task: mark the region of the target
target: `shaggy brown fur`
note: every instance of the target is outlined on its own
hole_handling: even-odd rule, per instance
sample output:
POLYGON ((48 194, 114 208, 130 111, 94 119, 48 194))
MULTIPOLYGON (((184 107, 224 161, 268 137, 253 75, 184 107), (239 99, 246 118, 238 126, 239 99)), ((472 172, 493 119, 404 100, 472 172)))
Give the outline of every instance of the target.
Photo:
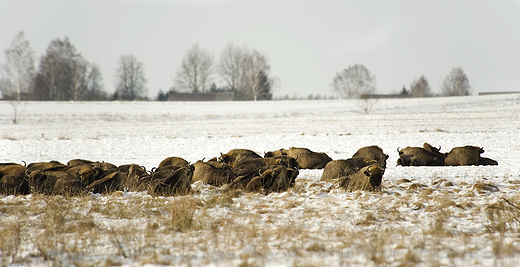
POLYGON ((330 161, 325 167, 322 174, 321 181, 328 181, 333 180, 350 175, 356 173, 360 169, 370 164, 371 163, 375 163, 375 161, 368 161, 360 157, 355 158, 336 160, 330 161))
POLYGON ((263 157, 288 156, 295 159, 298 164, 299 168, 304 169, 322 169, 326 166, 328 162, 333 160, 325 153, 319 152, 315 152, 306 148, 302 148, 292 147, 289 149, 282 149, 265 153, 263 157))
POLYGON ((381 167, 386 168, 386 162, 389 156, 383 152, 383 151, 380 147, 373 145, 375 146, 368 146, 360 148, 352 157, 361 157, 367 160, 375 160, 381 167))
POLYGON ((344 188, 349 191, 361 190, 374 191, 381 189, 382 179, 384 173, 384 169, 379 166, 379 164, 372 164, 364 167, 354 174, 348 176, 341 179, 340 186, 344 188))

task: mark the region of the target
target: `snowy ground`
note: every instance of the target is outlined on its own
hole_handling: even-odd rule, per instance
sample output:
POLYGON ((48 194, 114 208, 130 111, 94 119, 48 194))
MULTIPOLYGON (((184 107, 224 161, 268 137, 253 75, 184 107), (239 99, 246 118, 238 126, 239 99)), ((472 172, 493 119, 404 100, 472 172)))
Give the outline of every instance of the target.
POLYGON ((0 196, 0 232, 7 233, 0 238, 1 265, 77 265, 81 266, 120 265, 299 266, 433 265, 516 266, 520 265, 520 208, 516 207, 520 202, 520 94, 442 98, 406 99, 383 99, 376 102, 370 114, 363 114, 366 102, 349 100, 243 102, 81 102, 31 102, 17 104, 20 122, 12 124, 14 106, 9 102, 0 102, 0 162, 31 162, 57 160, 65 163, 71 159, 80 158, 117 164, 136 163, 150 169, 169 156, 180 156, 192 162, 217 156, 234 148, 249 148, 259 153, 294 146, 327 153, 334 159, 348 159, 359 147, 378 144, 390 156, 384 178, 385 189, 382 193, 346 192, 333 184, 320 182, 322 170, 301 170, 295 187, 286 193, 269 195, 249 194, 227 195, 217 188, 194 183, 195 193, 187 197, 153 198, 144 193, 123 193, 107 196, 93 195, 82 198, 0 196), (483 156, 498 160, 499 166, 443 167, 395 167, 398 147, 421 146, 425 141, 447 152, 455 146, 474 145, 485 147, 483 156), (178 226, 178 217, 188 216, 191 220, 187 226, 178 226), (70 225, 83 225, 72 229, 70 225))

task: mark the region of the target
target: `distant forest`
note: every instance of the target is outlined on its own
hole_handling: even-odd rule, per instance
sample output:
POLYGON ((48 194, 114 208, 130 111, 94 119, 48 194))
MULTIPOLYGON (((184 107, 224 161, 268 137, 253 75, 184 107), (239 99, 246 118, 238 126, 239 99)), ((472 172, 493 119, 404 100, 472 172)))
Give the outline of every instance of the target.
MULTIPOLYGON (((0 99, 7 100, 64 101, 152 100, 164 101, 171 100, 176 93, 233 93, 233 100, 273 100, 273 91, 279 84, 279 78, 272 76, 269 58, 255 49, 245 46, 227 45, 221 52, 216 60, 213 52, 202 48, 196 43, 187 50, 175 74, 171 88, 165 92, 161 90, 153 100, 147 97, 148 88, 143 64, 132 54, 121 55, 117 63, 115 93, 109 94, 103 86, 102 72, 97 64, 88 61, 81 55, 67 37, 52 40, 36 66, 36 55, 22 31, 14 37, 10 47, 5 49, 5 61, 0 66, 0 99)), ((342 98, 363 98, 369 95, 377 95, 376 78, 363 64, 354 64, 337 73, 329 86, 334 96, 310 95, 304 98, 286 95, 277 99, 319 99, 342 98)), ((471 87, 468 79, 461 67, 455 67, 445 79, 441 87, 441 94, 445 96, 470 94, 471 87)), ((423 75, 397 93, 403 97, 426 97, 433 96, 427 80, 423 75)))

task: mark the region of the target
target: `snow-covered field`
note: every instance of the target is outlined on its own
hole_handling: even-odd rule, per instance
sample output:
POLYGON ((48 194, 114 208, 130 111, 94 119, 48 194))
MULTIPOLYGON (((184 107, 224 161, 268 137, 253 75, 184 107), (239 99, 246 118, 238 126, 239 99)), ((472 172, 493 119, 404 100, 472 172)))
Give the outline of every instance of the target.
POLYGON ((369 114, 364 114, 365 101, 352 100, 235 102, 32 102, 18 104, 20 123, 12 124, 14 106, 10 102, 0 101, 0 162, 31 162, 57 160, 64 163, 77 158, 121 164, 136 163, 150 169, 168 156, 178 156, 192 162, 217 156, 234 148, 248 148, 260 153, 295 146, 326 153, 334 159, 346 159, 363 146, 378 145, 390 156, 384 178, 384 192, 347 192, 330 183, 320 182, 322 170, 301 170, 295 187, 282 194, 227 194, 216 188, 197 183, 193 185, 195 193, 185 197, 153 198, 145 193, 119 193, 108 196, 96 195, 74 198, 34 196, 0 196, 1 265, 67 265, 90 266, 108 265, 261 266, 364 266, 368 265, 413 266, 449 265, 468 266, 520 266, 520 175, 520 94, 441 98, 405 99, 380 99, 369 114), (483 156, 498 160, 499 166, 437 167, 395 167, 398 147, 421 146, 425 141, 447 152, 455 146, 474 145, 484 147, 483 156), (179 224, 179 218, 187 218, 186 224, 179 224))

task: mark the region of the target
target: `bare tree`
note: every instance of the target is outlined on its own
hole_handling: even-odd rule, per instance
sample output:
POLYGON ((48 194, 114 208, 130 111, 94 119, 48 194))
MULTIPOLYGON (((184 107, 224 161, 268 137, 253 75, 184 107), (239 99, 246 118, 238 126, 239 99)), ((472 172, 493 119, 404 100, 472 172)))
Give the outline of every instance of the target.
POLYGON ((87 67, 87 75, 86 86, 87 90, 85 100, 107 100, 107 94, 103 87, 102 77, 100 69, 98 65, 94 64, 89 64, 87 67))
POLYGON ((233 44, 229 44, 221 53, 219 62, 217 66, 217 70, 220 76, 224 81, 229 89, 235 91, 243 85, 241 85, 243 74, 244 68, 243 68, 245 57, 246 48, 237 47, 233 44))
POLYGON ((243 71, 243 78, 242 78, 244 87, 242 88, 242 92, 246 97, 255 101, 259 100, 266 100, 272 98, 271 88, 274 81, 269 75, 270 73, 270 67, 269 60, 267 57, 255 50, 251 50, 253 51, 247 53, 244 58, 243 71))
POLYGON ((469 95, 470 93, 471 87, 468 79, 461 67, 455 67, 450 73, 444 80, 441 86, 441 91, 444 96, 456 96, 469 95))
POLYGON ((176 74, 174 81, 175 87, 181 90, 190 91, 195 93, 204 92, 209 89, 212 83, 212 76, 214 73, 214 57, 212 53, 201 48, 196 42, 185 54, 181 65, 176 74))
POLYGON ((410 93, 411 97, 427 97, 431 96, 431 89, 427 80, 423 75, 418 79, 414 80, 410 85, 410 93))
POLYGON ((120 99, 127 100, 132 100, 143 97, 146 93, 147 90, 146 85, 146 81, 143 64, 137 60, 135 56, 131 55, 121 55, 119 62, 119 66, 116 71, 116 92, 120 99))
POLYGON ((22 99, 22 95, 26 95, 30 92, 34 78, 35 72, 35 54, 29 43, 29 41, 25 39, 24 32, 19 32, 15 37, 11 44, 11 46, 5 50, 6 62, 1 67, 2 78, 10 82, 5 82, 5 85, 9 84, 11 86, 2 86, 2 94, 5 98, 9 97, 15 100, 19 101, 22 99))
POLYGON ((360 64, 355 64, 340 72, 338 72, 331 85, 332 91, 336 93, 343 98, 359 98, 363 95, 375 94, 376 90, 376 78, 364 65, 360 64))
POLYGON ((70 42, 67 36, 62 40, 58 39, 52 40, 47 49, 45 54, 41 57, 35 84, 33 91, 33 97, 38 100, 73 100, 74 90, 75 85, 73 79, 74 73, 79 67, 76 61, 81 59, 81 55, 77 53, 75 48, 70 42))

